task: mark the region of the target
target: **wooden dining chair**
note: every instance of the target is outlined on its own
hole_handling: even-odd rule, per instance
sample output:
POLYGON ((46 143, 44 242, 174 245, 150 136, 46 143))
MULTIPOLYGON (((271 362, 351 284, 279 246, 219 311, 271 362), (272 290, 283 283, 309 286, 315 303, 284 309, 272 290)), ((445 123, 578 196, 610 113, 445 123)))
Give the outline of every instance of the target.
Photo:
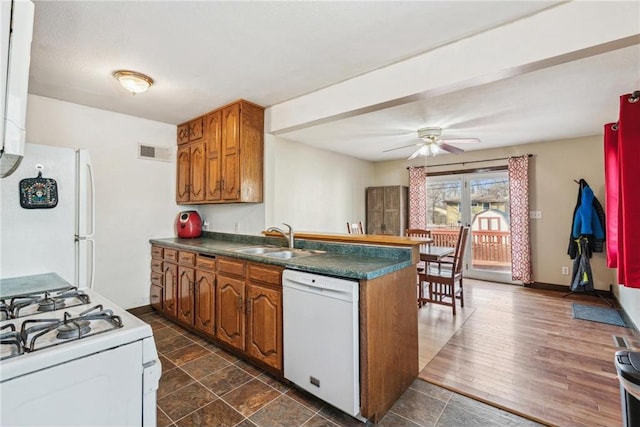
POLYGON ((360 222, 347 222, 347 227, 349 235, 350 234, 364 234, 364 230, 363 227, 362 222, 358 221, 360 222))
MULTIPOLYGON (((420 274, 425 272, 424 271, 426 267, 424 260, 417 263, 417 278, 418 300, 418 307, 422 307, 425 303, 424 302, 423 286, 420 280, 420 274)), ((406 229, 405 236, 410 237, 431 238, 431 231, 424 229, 406 229)), ((425 243, 420 245, 420 251, 424 252, 429 244, 425 243)))
POLYGON ((461 307, 464 307, 464 302, 463 279, 462 275, 464 254, 469 232, 469 227, 460 227, 457 241, 452 263, 447 261, 430 263, 425 270, 419 277, 421 288, 424 282, 427 287, 427 295, 423 295, 424 301, 444 305, 451 306, 453 311, 453 315, 456 316, 456 299, 459 299, 461 307))

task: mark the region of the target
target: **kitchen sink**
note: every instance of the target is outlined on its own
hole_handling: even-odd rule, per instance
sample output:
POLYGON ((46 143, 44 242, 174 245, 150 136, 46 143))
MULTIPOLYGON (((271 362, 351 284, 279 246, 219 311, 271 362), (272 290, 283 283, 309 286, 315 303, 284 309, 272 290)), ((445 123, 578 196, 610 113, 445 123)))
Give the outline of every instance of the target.
POLYGON ((268 246, 270 247, 253 247, 243 248, 235 250, 235 252, 246 254, 255 255, 263 255, 272 252, 280 252, 284 249, 280 247, 274 247, 268 246))
POLYGON ((279 259, 289 259, 323 253, 324 251, 294 249, 280 247, 268 246, 258 246, 256 247, 252 247, 237 249, 234 252, 250 255, 255 255, 279 259))
POLYGON ((265 257, 281 259, 290 259, 299 257, 312 255, 313 253, 308 251, 292 250, 280 250, 282 251, 266 253, 264 255, 265 257))

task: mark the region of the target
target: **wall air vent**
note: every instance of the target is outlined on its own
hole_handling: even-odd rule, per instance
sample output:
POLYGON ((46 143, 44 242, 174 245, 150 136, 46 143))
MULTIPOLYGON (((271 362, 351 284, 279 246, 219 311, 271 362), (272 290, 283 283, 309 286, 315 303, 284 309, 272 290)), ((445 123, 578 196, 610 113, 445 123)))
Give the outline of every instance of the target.
POLYGON ((158 147, 147 145, 139 144, 139 156, 137 157, 144 159, 157 160, 169 162, 171 161, 171 149, 166 147, 158 147))

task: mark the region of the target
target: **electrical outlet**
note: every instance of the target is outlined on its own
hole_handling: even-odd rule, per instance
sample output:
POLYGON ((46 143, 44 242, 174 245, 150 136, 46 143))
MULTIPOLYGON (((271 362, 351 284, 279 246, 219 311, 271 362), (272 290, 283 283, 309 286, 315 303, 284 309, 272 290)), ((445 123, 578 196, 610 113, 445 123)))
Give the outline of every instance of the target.
POLYGON ((541 219, 542 217, 542 212, 540 211, 530 211, 530 218, 533 219, 541 219))
POLYGON ((239 233, 240 231, 240 223, 238 222, 237 221, 234 225, 234 229, 235 233, 239 233))
POLYGON ((208 230, 209 224, 207 220, 205 219, 203 219, 202 224, 202 229, 204 230, 208 230))
POLYGON ((566 266, 562 266, 562 269, 561 270, 563 275, 568 275, 569 273, 569 268, 566 266))

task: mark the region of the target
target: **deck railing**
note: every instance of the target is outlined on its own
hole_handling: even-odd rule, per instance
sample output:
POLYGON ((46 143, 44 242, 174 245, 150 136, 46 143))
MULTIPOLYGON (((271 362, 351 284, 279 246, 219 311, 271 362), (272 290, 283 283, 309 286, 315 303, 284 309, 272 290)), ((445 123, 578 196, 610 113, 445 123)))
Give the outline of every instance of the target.
MULTIPOLYGON (((471 230, 469 243, 472 249, 472 265, 507 266, 511 264, 511 237, 509 231, 501 231, 471 230)), ((434 240, 433 244, 436 246, 444 246, 455 247, 459 231, 459 228, 445 228, 441 229, 431 229, 431 235, 434 240)))

